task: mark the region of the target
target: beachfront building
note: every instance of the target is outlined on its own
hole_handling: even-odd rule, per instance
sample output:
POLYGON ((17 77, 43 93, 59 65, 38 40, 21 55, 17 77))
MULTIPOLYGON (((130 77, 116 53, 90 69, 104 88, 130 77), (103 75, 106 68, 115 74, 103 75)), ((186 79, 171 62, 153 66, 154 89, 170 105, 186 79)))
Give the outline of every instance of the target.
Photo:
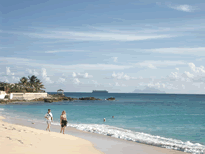
POLYGON ((0 99, 4 99, 6 95, 7 95, 5 91, 0 91, 0 99))
POLYGON ((64 94, 64 90, 60 89, 58 91, 57 89, 57 94, 65 95, 64 94))

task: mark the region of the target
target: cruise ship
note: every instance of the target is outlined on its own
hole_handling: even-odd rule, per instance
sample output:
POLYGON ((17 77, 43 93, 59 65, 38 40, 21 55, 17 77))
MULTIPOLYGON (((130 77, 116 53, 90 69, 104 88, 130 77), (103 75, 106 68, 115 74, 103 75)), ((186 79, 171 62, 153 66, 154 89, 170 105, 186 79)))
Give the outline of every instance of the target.
POLYGON ((106 90, 93 90, 92 93, 108 93, 108 91, 106 90))

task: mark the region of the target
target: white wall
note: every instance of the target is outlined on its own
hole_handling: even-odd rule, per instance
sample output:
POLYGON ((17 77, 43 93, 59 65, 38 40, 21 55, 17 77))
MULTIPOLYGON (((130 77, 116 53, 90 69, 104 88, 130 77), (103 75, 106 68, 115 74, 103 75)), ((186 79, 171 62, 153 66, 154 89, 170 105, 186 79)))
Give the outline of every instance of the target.
POLYGON ((4 99, 5 98, 5 94, 0 94, 0 99, 4 99))
POLYGON ((0 99, 4 99, 6 94, 6 92, 4 91, 0 91, 0 99))
POLYGON ((35 99, 48 97, 46 96, 49 94, 45 93, 11 93, 10 96, 11 97, 9 98, 16 99, 21 99, 19 100, 23 99, 30 100, 35 99), (13 96, 13 98, 11 96, 12 94, 13 96))

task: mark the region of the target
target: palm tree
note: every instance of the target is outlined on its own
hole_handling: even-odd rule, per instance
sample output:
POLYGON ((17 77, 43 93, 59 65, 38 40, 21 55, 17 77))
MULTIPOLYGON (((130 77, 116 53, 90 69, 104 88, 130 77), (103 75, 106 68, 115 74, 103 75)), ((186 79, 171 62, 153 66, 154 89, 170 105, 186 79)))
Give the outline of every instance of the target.
POLYGON ((28 77, 30 81, 30 86, 33 88, 35 88, 35 84, 37 80, 37 77, 34 75, 30 76, 32 77, 28 76, 28 77))
POLYGON ((38 91, 42 89, 46 89, 45 88, 41 81, 39 80, 41 79, 36 79, 35 85, 36 91, 38 91))
POLYGON ((10 93, 11 88, 12 90, 12 85, 8 83, 4 82, 1 84, 3 86, 5 91, 7 92, 5 93, 10 93))
POLYGON ((29 83, 28 82, 28 78, 24 77, 23 76, 20 80, 19 85, 23 88, 20 90, 24 90, 25 92, 25 87, 26 89, 29 83))
POLYGON ((24 77, 21 78, 19 83, 23 85, 24 86, 26 86, 28 83, 28 78, 24 77))

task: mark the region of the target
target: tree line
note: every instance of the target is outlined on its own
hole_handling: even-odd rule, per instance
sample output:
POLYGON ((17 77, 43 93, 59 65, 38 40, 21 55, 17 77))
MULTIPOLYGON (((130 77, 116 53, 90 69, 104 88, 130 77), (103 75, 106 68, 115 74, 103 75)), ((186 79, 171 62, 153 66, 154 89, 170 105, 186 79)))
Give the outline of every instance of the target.
POLYGON ((2 82, 0 84, 1 89, 7 92, 7 93, 16 92, 45 92, 45 91, 41 89, 45 89, 45 88, 42 82, 34 75, 33 74, 30 78, 30 76, 26 77, 22 77, 18 83, 14 83, 14 84, 2 82))

